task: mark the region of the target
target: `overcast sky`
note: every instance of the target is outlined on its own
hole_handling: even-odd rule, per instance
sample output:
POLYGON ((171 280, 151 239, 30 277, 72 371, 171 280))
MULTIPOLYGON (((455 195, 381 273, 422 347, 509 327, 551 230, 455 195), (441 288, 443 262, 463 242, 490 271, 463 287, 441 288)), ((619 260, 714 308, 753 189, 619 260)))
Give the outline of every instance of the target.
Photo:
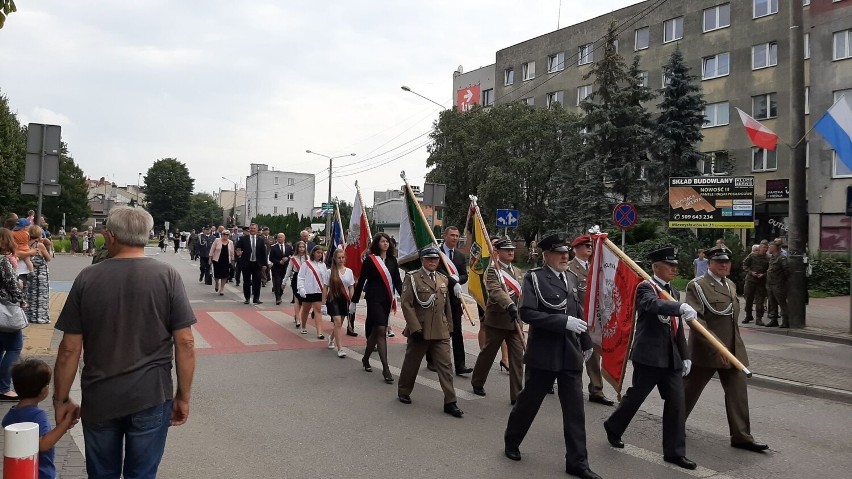
MULTIPOLYGON (((315 205, 327 197, 327 159, 304 153, 307 148, 333 157, 354 152, 357 156, 336 160, 332 194, 351 203, 357 179, 366 203, 372 204, 372 191, 399 187, 399 171, 405 170, 412 185, 422 185, 425 170, 427 134, 440 109, 436 105, 399 89, 402 84, 446 106, 452 106, 452 72, 461 64, 466 72, 495 62, 495 51, 556 29, 560 0, 349 1, 173 0, 96 1, 18 0, 18 12, 11 15, 0 33, 0 93, 7 96, 20 121, 62 125, 62 136, 79 166, 91 178, 105 177, 120 185, 135 184, 157 158, 174 157, 188 165, 197 191, 211 192, 234 187, 221 176, 244 184, 251 163, 264 163, 277 170, 317 173, 315 205)), ((561 0, 561 25, 573 24, 637 2, 632 0, 561 0)))

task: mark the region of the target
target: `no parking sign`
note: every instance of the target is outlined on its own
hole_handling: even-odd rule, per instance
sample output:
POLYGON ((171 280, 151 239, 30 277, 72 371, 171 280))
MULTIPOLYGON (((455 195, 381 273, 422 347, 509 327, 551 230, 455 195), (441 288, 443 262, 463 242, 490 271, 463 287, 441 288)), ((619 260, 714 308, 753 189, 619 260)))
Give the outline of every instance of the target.
POLYGON ((621 202, 615 206, 612 216, 613 217, 613 221, 616 227, 623 231, 630 229, 635 225, 638 219, 638 213, 635 206, 631 203, 627 202, 621 202))

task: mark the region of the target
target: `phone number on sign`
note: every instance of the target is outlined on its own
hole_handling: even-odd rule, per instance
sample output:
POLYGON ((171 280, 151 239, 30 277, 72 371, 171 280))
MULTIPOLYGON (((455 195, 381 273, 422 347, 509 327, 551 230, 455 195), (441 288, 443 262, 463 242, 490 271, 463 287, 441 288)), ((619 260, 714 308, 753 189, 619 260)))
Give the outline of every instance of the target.
POLYGON ((709 214, 675 214, 673 217, 674 220, 709 220, 713 219, 713 215, 709 214))

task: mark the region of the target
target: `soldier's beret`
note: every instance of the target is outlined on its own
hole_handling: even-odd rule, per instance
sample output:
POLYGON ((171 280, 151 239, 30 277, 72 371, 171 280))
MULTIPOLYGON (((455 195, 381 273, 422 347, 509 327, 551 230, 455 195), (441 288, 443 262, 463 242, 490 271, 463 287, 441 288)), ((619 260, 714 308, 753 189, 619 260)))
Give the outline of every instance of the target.
POLYGON ((517 249, 513 242, 510 238, 506 237, 507 238, 500 238, 494 241, 493 245, 497 249, 502 249, 506 250, 511 249, 517 249))
POLYGON ((677 260, 678 251, 676 247, 672 246, 668 246, 652 251, 647 255, 652 263, 659 262, 664 262, 676 265, 678 264, 678 258, 677 260))
POLYGON ((438 248, 432 245, 430 245, 423 248, 419 251, 420 258, 439 258, 440 254, 438 248))
POLYGON ((548 251, 564 253, 570 251, 570 247, 566 244, 564 239, 560 238, 559 234, 552 234, 545 237, 540 241, 539 246, 542 251, 548 251))
POLYGON ((583 235, 574 239, 570 247, 575 248, 582 245, 592 245, 592 240, 590 235, 583 235))
POLYGON ((719 245, 705 250, 705 255, 708 260, 725 261, 730 261, 733 255, 730 249, 729 249, 723 245, 719 245))

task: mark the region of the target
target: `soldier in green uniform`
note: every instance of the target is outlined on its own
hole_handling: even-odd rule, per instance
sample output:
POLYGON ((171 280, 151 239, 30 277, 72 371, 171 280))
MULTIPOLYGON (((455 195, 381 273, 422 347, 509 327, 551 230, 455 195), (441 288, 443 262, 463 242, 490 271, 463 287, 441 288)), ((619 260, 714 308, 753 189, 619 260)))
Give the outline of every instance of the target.
POLYGON ((768 242, 764 239, 758 247, 758 251, 750 253, 744 260, 742 264, 745 275, 744 293, 745 301, 745 310, 746 316, 742 323, 744 324, 749 323, 754 320, 752 313, 752 306, 754 303, 756 309, 757 317, 755 324, 759 326, 764 326, 762 319, 764 315, 765 302, 767 294, 766 287, 766 274, 769 264, 769 260, 766 254, 768 242))
POLYGON ((780 325, 781 328, 789 328, 789 323, 786 300, 787 292, 787 280, 789 273, 789 269, 787 261, 787 257, 781 254, 781 243, 775 241, 769 244, 768 250, 770 255, 767 273, 767 287, 769 299, 768 316, 770 322, 765 325, 768 327, 775 327, 780 325))

